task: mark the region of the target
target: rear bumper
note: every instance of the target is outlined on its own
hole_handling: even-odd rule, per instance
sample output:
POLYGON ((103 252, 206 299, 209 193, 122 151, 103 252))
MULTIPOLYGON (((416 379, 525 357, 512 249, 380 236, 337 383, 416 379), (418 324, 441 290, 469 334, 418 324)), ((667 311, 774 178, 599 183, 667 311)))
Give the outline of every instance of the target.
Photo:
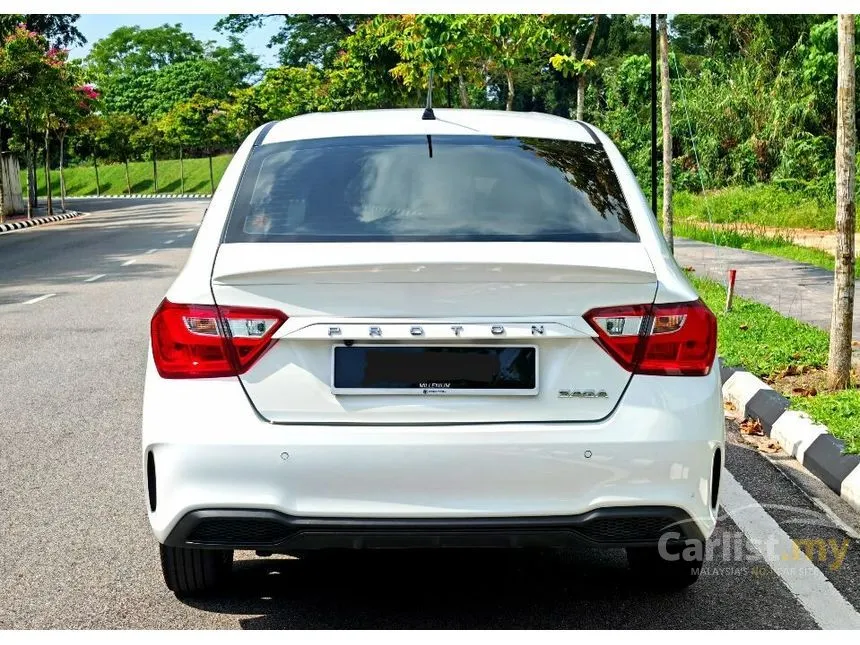
MULTIPOLYGON (((714 465, 723 466, 725 430, 718 372, 699 378, 635 377, 617 409, 606 420, 590 423, 537 423, 431 426, 274 425, 256 417, 237 379, 219 379, 162 381, 153 368, 148 371, 143 420, 143 472, 151 457, 153 467, 144 490, 150 492, 149 522, 158 541, 187 539, 177 528, 196 512, 263 512, 284 528, 278 539, 323 542, 339 532, 349 538, 338 542, 354 544, 384 535, 379 523, 399 520, 416 523, 396 533, 416 534, 423 543, 451 538, 461 529, 471 536, 487 522, 495 523, 490 532, 503 542, 524 541, 542 521, 562 523, 539 530, 564 534, 563 540, 582 540, 581 522, 593 512, 631 514, 659 506, 690 520, 702 537, 709 537, 716 523, 714 465), (426 533, 425 520, 441 520, 442 534, 426 533), (347 529, 357 522, 366 524, 356 534, 347 529)), ((272 544, 245 547, 273 550, 272 544)))
POLYGON ((293 517, 279 512, 260 510, 215 509, 193 511, 183 516, 164 541, 167 545, 194 548, 252 549, 276 552, 294 552, 322 549, 486 548, 534 547, 555 548, 575 546, 616 547, 656 545, 664 535, 676 542, 682 540, 702 540, 703 536, 698 527, 683 510, 665 507, 600 508, 584 514, 568 516, 502 518, 456 518, 450 519, 404 518, 361 519, 293 517))

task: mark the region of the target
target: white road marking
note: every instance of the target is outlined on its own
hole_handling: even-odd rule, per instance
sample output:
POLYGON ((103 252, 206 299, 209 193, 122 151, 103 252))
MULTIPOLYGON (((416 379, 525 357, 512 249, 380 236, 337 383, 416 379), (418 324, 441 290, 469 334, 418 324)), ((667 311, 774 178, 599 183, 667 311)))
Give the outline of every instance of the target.
POLYGON ((151 249, 147 251, 146 254, 151 254, 157 252, 158 249, 151 249))
POLYGON ((123 263, 121 266, 128 266, 136 262, 136 259, 130 259, 123 263))
POLYGON ((176 240, 172 239, 164 242, 165 245, 167 245, 171 244, 176 240))
POLYGON ((826 577, 795 544, 791 538, 779 525, 735 479, 728 471, 723 471, 724 482, 721 494, 723 507, 772 569, 820 627, 826 629, 860 629, 860 614, 839 592, 826 577), (786 560, 780 554, 792 554, 796 556, 786 560))
POLYGON ((105 277, 106 274, 97 274, 99 275, 92 276, 84 280, 84 282, 93 282, 100 279, 101 278, 105 277))
POLYGON ((24 302, 22 304, 28 305, 37 303, 47 299, 56 295, 55 293, 51 293, 34 298, 24 302))

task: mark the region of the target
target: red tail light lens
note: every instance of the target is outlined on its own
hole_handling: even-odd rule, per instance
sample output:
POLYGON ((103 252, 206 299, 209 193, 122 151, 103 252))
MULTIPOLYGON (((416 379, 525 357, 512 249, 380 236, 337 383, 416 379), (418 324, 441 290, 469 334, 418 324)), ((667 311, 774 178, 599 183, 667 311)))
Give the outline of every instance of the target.
POLYGON ((151 320, 151 338, 154 362, 159 374, 164 378, 192 378, 234 376, 245 372, 270 346, 273 334, 287 319, 286 315, 276 310, 254 308, 175 304, 164 299, 151 320))
POLYGON ((709 374, 716 352, 717 327, 715 315, 700 300, 688 303, 626 306, 595 309, 588 312, 584 317, 598 334, 597 342, 625 369, 638 374, 700 376, 709 374))

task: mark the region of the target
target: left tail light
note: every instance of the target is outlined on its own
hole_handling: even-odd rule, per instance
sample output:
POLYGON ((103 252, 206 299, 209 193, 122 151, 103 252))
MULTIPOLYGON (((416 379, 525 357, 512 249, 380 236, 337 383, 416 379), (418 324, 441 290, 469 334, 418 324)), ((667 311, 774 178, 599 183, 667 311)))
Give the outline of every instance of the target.
POLYGON ((270 309, 179 304, 172 303, 164 299, 151 319, 151 339, 154 362, 159 374, 164 378, 196 378, 234 376, 246 372, 272 344, 272 336, 287 319, 285 313, 270 309))

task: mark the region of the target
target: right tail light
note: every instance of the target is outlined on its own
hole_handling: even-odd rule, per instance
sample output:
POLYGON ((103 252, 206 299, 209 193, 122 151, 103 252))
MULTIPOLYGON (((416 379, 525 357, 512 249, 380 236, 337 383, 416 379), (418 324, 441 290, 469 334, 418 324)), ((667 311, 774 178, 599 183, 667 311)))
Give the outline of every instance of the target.
POLYGON ((701 300, 684 303, 622 306, 594 309, 585 314, 584 318, 598 334, 596 341, 625 369, 636 374, 692 376, 703 376, 709 374, 716 354, 717 332, 716 317, 701 300))

